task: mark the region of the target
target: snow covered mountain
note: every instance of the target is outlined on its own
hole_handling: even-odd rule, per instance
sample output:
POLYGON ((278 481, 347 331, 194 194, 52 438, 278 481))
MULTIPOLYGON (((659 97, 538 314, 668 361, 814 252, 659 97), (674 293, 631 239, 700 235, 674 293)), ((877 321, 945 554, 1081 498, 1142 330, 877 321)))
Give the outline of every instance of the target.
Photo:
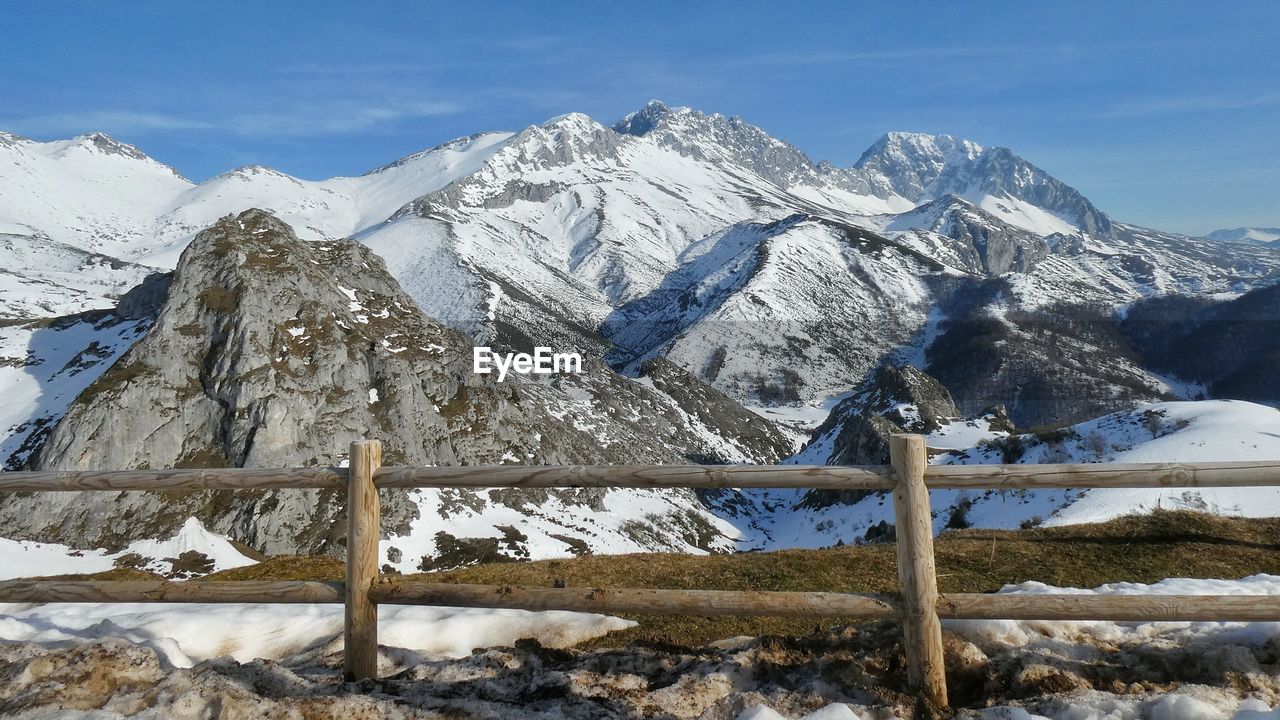
POLYGON ((1215 230, 1207 235, 1208 239, 1224 242, 1234 242, 1264 245, 1280 249, 1280 228, 1268 227, 1242 227, 1240 228, 1215 230))
POLYGON ((1083 233, 1105 237, 1112 233, 1111 220, 1078 192, 1005 148, 986 148, 973 142, 946 135, 892 132, 879 139, 861 157, 853 168, 867 175, 882 178, 895 193, 915 205, 949 195, 961 197, 1010 224, 1042 235, 1083 233))
MULTIPOLYGON (((356 177, 306 182, 263 167, 241 168, 194 186, 135 149, 97 135, 44 144, 6 136, 0 187, 26 187, 23 196, 0 195, 0 224, 26 232, 26 244, 62 243, 147 266, 171 268, 190 237, 222 216, 254 206, 270 210, 310 241, 355 236, 385 259, 391 272, 427 314, 486 342, 522 347, 539 344, 577 349, 633 369, 649 358, 663 357, 744 402, 819 404, 857 384, 888 352, 936 337, 951 291, 934 287, 1007 275, 1008 287, 983 313, 994 316, 1055 301, 1116 307, 1160 294, 1234 292, 1274 281, 1280 257, 1254 247, 1226 257, 1210 243, 1114 223, 1077 192, 1009 151, 946 136, 890 132, 848 169, 811 161, 800 151, 742 120, 652 102, 610 128, 575 113, 514 133, 487 133, 459 139, 356 177), (669 305, 680 293, 693 293, 698 302, 669 305), (75 188, 75 196, 50 191, 55 184, 75 188), (735 359, 740 367, 724 367, 719 358, 735 359)), ((120 279, 92 279, 101 290, 78 302, 40 300, 53 309, 103 308, 144 270, 120 279)), ((43 297, 40 261, 19 259, 13 284, 24 298, 43 297)), ((10 314, 36 315, 32 300, 21 300, 10 314)))
MULTIPOLYGON (((0 460, 8 466, 174 465, 197 458, 231 464, 327 463, 357 428, 313 421, 287 454, 258 434, 278 388, 318 407, 329 403, 381 429, 378 411, 448 401, 468 373, 429 357, 407 368, 390 333, 368 335, 365 294, 393 299, 373 310, 458 353, 470 342, 524 350, 538 345, 582 352, 593 369, 585 378, 513 389, 531 410, 517 423, 562 427, 569 446, 505 446, 500 436, 458 450, 411 435, 405 460, 592 462, 632 459, 762 460, 784 456, 794 439, 744 409, 822 429, 803 457, 830 463, 868 452, 886 411, 868 399, 889 400, 905 376, 879 372, 886 362, 928 372, 948 397, 936 417, 983 417, 999 427, 1076 423, 1145 403, 1217 395, 1272 402, 1270 385, 1248 381, 1275 349, 1236 330, 1221 336, 1248 349, 1236 361, 1195 353, 1187 328, 1230 328, 1272 317, 1270 288, 1280 281, 1280 251, 1252 242, 1230 246, 1113 221, 1078 192, 1011 151, 945 135, 889 132, 848 168, 817 161, 741 119, 652 102, 609 127, 576 112, 515 132, 480 133, 426 150, 358 176, 306 181, 260 166, 240 168, 196 184, 132 147, 97 134, 47 144, 0 133, 0 389, 0 460), (293 367, 288 351, 339 320, 373 348, 348 347, 370 376, 352 377, 341 402, 318 395, 316 366, 293 367), (332 277, 300 272, 306 302, 279 319, 274 300, 218 317, 216 291, 189 274, 136 287, 151 272, 179 267, 269 294, 298 291, 277 285, 280 270, 307 270, 313 262, 332 277), (151 408, 197 418, 209 430, 175 436, 160 455, 141 440, 161 427, 151 408), (83 439, 104 427, 127 429, 136 440, 100 454, 83 439), (212 225, 237 239, 219 253, 182 254, 212 225), (389 377, 430 385, 421 397, 396 397, 389 377), (1177 340, 1165 342, 1130 318, 1158 318, 1177 340), (244 220, 264 237, 225 224, 251 207, 266 210, 244 220), (125 392, 125 403, 99 401, 102 382, 125 392), (214 350, 215 367, 194 370, 188 360, 214 350), (550 407, 569 407, 589 420, 579 427, 550 407), (845 454, 820 452, 843 431, 845 454), (271 237, 288 248, 247 252, 271 237), (240 256, 256 258, 251 269, 225 264, 240 256), (119 406, 137 411, 116 422, 119 406)), ((791 541, 813 517, 776 529, 788 507, 835 513, 831 498, 753 499, 684 497, 654 512, 667 519, 691 512, 714 529, 708 548, 791 541)), ((595 549, 634 547, 587 502, 567 501, 564 507, 524 503, 472 511, 421 496, 402 503, 405 512, 462 518, 445 533, 503 547, 510 518, 569 517, 609 540, 585 541, 595 549)), ((147 537, 164 538, 192 515, 216 532, 237 532, 263 547, 319 549, 333 538, 291 532, 315 511, 316 527, 335 510, 291 505, 247 530, 202 500, 167 514, 147 537)), ((518 546, 541 554, 585 538, 552 522, 518 546)), ((81 535, 124 547, 120 529, 92 523, 81 535)), ((415 540, 400 563, 407 569, 442 548, 415 540)), ((675 520, 656 546, 692 548, 675 520)), ((40 531, 12 509, 13 526, 36 538, 40 531)))

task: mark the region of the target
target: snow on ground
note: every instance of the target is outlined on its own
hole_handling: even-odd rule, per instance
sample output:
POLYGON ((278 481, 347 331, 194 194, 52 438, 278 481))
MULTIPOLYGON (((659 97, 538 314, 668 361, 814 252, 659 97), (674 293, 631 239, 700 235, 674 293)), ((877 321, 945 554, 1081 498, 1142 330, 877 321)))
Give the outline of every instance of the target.
MULTIPOLYGON (((945 627, 978 642, 1024 648, 1037 643, 1066 644, 1087 644, 1139 642, 1182 645, 1194 642, 1209 642, 1261 646, 1280 637, 1280 622, 1160 622, 952 620, 943 622, 945 627)), ((1038 582, 1029 582, 1006 586, 999 591, 1004 594, 1033 595, 1059 594, 1115 596, 1146 595, 1193 595, 1280 596, 1280 576, 1257 574, 1239 580, 1170 578, 1151 584, 1119 582, 1088 589, 1056 587, 1038 582)))
MULTIPOLYGON (((1141 674, 1150 662, 1153 679, 1162 663, 1188 672, 1222 675, 1224 687, 1188 682, 1167 692, 1118 694, 1091 689, 1078 689, 1028 701, 1025 708, 1010 705, 963 713, 959 716, 987 720, 1130 720, 1280 720, 1280 703, 1274 671, 1259 664, 1259 658, 1270 656, 1280 637, 1280 622, 1097 622, 970 620, 944 622, 944 628, 971 640, 988 656, 1013 651, 1029 658, 1025 664, 1044 677, 1056 673, 1072 673, 1072 667, 1087 675, 1087 667, 1108 663, 1108 654, 1121 651, 1133 655, 1126 660, 1141 674)), ((1154 584, 1113 583, 1090 590, 1054 587, 1033 581, 1003 588, 1001 593, 1034 594, 1161 595, 1280 595, 1280 577, 1260 574, 1237 580, 1169 578, 1154 584)))
MULTIPOLYGON (((900 630, 889 624, 820 632, 801 639, 735 637, 695 650, 634 645, 612 650, 552 650, 631 624, 599 615, 434 608, 380 608, 380 680, 353 685, 339 682, 341 616, 339 606, 82 606, 0 607, 0 675, 0 694, 6 710, 32 713, 29 717, 60 717, 69 709, 101 710, 91 718, 144 717, 198 717, 211 707, 236 717, 291 717, 304 707, 309 717, 696 718, 700 720, 889 720, 912 717, 897 658, 900 630)), ((956 717, 971 720, 1280 720, 1280 623, 1160 623, 957 621, 946 623, 949 683, 960 707, 956 717)), ((1027 583, 1002 589, 1007 593, 1188 594, 1280 595, 1280 576, 1257 575, 1237 581, 1170 579, 1151 585, 1114 584, 1086 590, 1027 583)))
MULTIPOLYGON (((1068 427, 1053 436, 1019 435, 1021 453, 1016 463, 1154 463, 1268 460, 1280 459, 1280 409, 1242 401, 1214 400, 1209 401, 1153 403, 1068 427)), ((974 502, 968 517, 977 526, 1016 527, 1018 522, 1038 516, 1050 525, 1099 522, 1130 514, 1162 509, 1183 509, 1246 517, 1280 517, 1280 488, 1152 488, 1148 489, 1104 489, 969 493, 966 497, 974 502), (1011 499, 1019 508, 1009 507, 1011 499)), ((1009 443, 988 443, 955 450, 954 454, 934 460, 939 463, 975 464, 1000 463, 1009 443)), ((940 491, 933 493, 935 507, 945 507, 947 494, 961 491, 940 491)), ((958 443, 936 442, 932 436, 928 440, 931 447, 957 447, 958 443)))
POLYGON ((761 405, 747 405, 747 409, 790 430, 802 433, 799 439, 801 445, 808 441, 811 435, 828 417, 838 404, 853 394, 856 390, 847 390, 829 396, 820 402, 795 405, 767 406, 761 405))
POLYGON ((195 518, 189 518, 172 538, 165 540, 144 540, 136 541, 120 552, 108 553, 103 549, 77 550, 61 544, 11 540, 0 537, 0 580, 28 577, 71 574, 91 574, 112 569, 120 559, 130 555, 140 555, 144 562, 138 567, 159 574, 167 574, 173 568, 168 559, 177 558, 184 552, 196 551, 214 562, 211 572, 255 564, 253 560, 241 553, 225 538, 209 531, 195 518))
MULTIPOLYGON (((1013 436, 990 427, 993 416, 956 418, 925 438, 935 464, 1143 463, 1280 460, 1280 409, 1242 401, 1212 400, 1147 404, 1053 431, 1013 436)), ((1024 525, 1058 525, 1100 522, 1131 514, 1180 509, 1243 517, 1280 517, 1280 488, 1249 488, 1157 488, 1151 489, 935 490, 931 492, 935 533, 951 527, 1018 528, 1024 525)), ((741 497, 760 511, 733 519, 740 529, 739 549, 812 548, 861 541, 869 529, 882 522, 894 524, 893 506, 885 493, 874 493, 853 503, 812 507, 803 491, 765 490, 741 492, 741 497)), ((836 432, 814 440, 809 447, 784 462, 797 464, 821 463, 831 455, 836 432)))
POLYGON ((137 321, 123 320, 112 314, 100 313, 83 315, 51 321, 38 321, 19 324, 0 324, 0 398, 5 399, 0 404, 0 468, 19 466, 32 451, 27 439, 44 428, 51 428, 62 416, 71 402, 142 335, 147 326, 137 321))
MULTIPOLYGON (((311 650, 329 647, 340 648, 343 629, 343 606, 339 604, 310 605, 85 603, 37 605, 0 605, 0 640, 48 644, 84 642, 107 638, 121 639, 151 649, 173 667, 187 667, 210 658, 229 657, 244 663, 255 659, 283 660, 311 650)), ((559 611, 533 612, 518 610, 400 606, 383 606, 378 609, 381 643, 431 657, 464 657, 477 647, 510 645, 520 638, 534 638, 548 647, 564 647, 635 625, 630 621, 602 615, 559 611)))
MULTIPOLYGON (((512 542, 499 544, 508 555, 525 559, 569 558, 588 548, 595 554, 615 554, 669 551, 669 543, 683 542, 678 551, 699 556, 708 552, 674 532, 663 538, 642 529, 644 525, 662 517, 679 518, 688 501, 683 496, 658 490, 638 489, 614 489, 597 497, 599 507, 581 502, 578 493, 593 494, 588 491, 569 490, 553 493, 536 507, 528 505, 516 507, 491 501, 489 490, 457 490, 415 489, 409 495, 419 509, 419 516, 410 522, 408 535, 391 535, 380 543, 380 565, 389 565, 401 572, 417 572, 424 557, 440 554, 439 533, 444 533, 458 538, 493 537, 494 529, 507 530, 512 542)), ((736 529, 729 523, 708 514, 698 515, 723 537, 735 537, 736 529)), ((718 544, 725 550, 732 549, 728 541, 718 544)))
MULTIPOLYGON (((800 720, 863 720, 872 716, 859 712, 847 704, 832 704, 803 716, 800 720)), ((736 720, 788 720, 787 716, 782 715, 765 705, 757 705, 745 711, 738 716, 736 720)))

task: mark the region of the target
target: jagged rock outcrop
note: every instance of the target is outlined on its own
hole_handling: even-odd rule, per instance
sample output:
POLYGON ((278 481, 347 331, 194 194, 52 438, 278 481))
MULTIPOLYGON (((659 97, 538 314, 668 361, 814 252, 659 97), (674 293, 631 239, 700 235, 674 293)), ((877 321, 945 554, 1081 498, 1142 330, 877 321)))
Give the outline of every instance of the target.
POLYGON ((954 266, 976 274, 997 276, 1010 272, 1026 272, 1051 253, 1050 244, 1042 237, 1004 222, 999 218, 954 195, 946 195, 923 205, 895 220, 893 228, 907 228, 913 234, 933 233, 946 239, 945 246, 952 258, 945 257, 954 266))
POLYGON ((829 417, 815 432, 816 439, 829 438, 830 451, 826 464, 840 465, 888 464, 889 460, 889 437, 896 433, 931 433, 960 414, 949 392, 938 380, 911 366, 881 365, 860 390, 836 406, 829 417))
MULTIPOLYGON (((165 291, 163 277, 150 280, 123 302, 119 313, 139 314, 165 300, 149 332, 78 397, 45 442, 34 464, 41 469, 324 466, 342 463, 351 440, 370 436, 384 441, 384 463, 418 465, 518 462, 533 464, 777 461, 790 445, 773 427, 722 397, 676 399, 594 364, 585 373, 539 382, 472 374, 470 339, 423 316, 370 249, 351 241, 304 243, 271 214, 253 209, 204 231, 187 248, 165 291), (687 421, 700 413, 739 416, 727 432, 687 421)), ((341 493, 282 490, 261 492, 125 493, 108 504, 86 494, 6 498, 0 512, 7 535, 113 547, 136 538, 161 536, 194 515, 209 527, 269 552, 324 551, 341 543, 343 534, 341 493)), ((604 492, 513 491, 494 501, 520 508, 548 500, 602 504, 604 492)), ((407 492, 384 492, 384 529, 404 534, 419 510, 407 492)), ((691 492, 665 495, 670 506, 697 516, 700 509, 691 492)), ((664 506, 659 503, 650 522, 653 545, 676 544, 660 526, 664 506)), ((476 495, 444 492, 439 506, 476 505, 476 495)), ((719 535, 706 518, 708 543, 719 535)))
MULTIPOLYGON (((884 465, 890 462, 890 436, 900 433, 930 434, 962 419, 951 394, 937 379, 912 366, 886 364, 877 368, 860 388, 835 407, 825 422, 814 432, 813 439, 794 460, 801 463, 841 465, 884 465)), ((839 505, 853 505, 877 492, 857 490, 846 491, 812 490, 803 494, 796 506, 802 510, 819 511, 839 505)), ((979 421, 992 429, 1013 429, 1002 407, 986 410, 979 421)))
POLYGON ((952 136, 905 132, 889 132, 863 153, 853 168, 869 175, 883 177, 895 192, 918 203, 936 199, 949 194, 963 196, 978 192, 993 197, 1024 201, 1069 219, 1077 228, 1093 236, 1111 236, 1112 221, 1081 194, 1006 148, 1000 147, 987 148, 971 141, 952 136))

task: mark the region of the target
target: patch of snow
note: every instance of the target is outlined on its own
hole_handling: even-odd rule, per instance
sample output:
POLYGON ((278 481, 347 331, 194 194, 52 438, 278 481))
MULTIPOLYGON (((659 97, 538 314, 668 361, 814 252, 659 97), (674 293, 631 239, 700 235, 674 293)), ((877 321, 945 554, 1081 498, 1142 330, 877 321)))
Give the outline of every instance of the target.
MULTIPOLYGON (((342 604, 263 605, 259 604, 86 604, 0 605, 0 640, 45 643, 76 642, 100 638, 119 638, 153 649, 172 666, 187 667, 209 658, 228 657, 244 662, 257 658, 283 659, 320 646, 340 644, 343 630, 342 604)), ((634 626, 635 622, 602 615, 558 611, 532 612, 528 611, 382 605, 378 609, 380 642, 433 657, 464 657, 477 647, 511 644, 522 638, 534 638, 550 647, 562 647, 634 626)))
POLYGON ((119 558, 131 554, 141 555, 146 561, 143 568, 163 574, 170 569, 167 559, 175 558, 187 551, 197 551, 214 561, 213 571, 246 566, 256 562, 241 553, 225 538, 209 531, 195 518, 189 518, 173 537, 165 540, 137 540, 120 552, 108 553, 103 549, 76 550, 61 544, 13 540, 0 538, 0 580, 51 575, 98 573, 112 569, 119 558))

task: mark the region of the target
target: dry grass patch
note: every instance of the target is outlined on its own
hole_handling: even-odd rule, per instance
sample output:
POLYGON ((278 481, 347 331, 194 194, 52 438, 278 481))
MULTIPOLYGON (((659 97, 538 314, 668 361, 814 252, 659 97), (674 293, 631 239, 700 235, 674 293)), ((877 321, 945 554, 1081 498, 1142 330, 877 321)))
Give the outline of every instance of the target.
MULTIPOLYGON (((1064 586, 1087 587, 1122 581, 1149 583, 1168 577, 1237 578, 1257 573, 1280 574, 1280 519, 1239 519, 1187 512, 1164 511, 1096 524, 1009 531, 969 529, 944 532, 935 543, 940 590, 944 592, 993 592, 1005 585, 1033 580, 1064 586)), ((891 543, 817 549, 702 556, 657 553, 611 556, 589 555, 565 559, 480 565, 457 570, 408 576, 437 582, 550 587, 620 587, 722 590, 893 592, 897 590, 895 547, 891 543)), ((637 628, 592 642, 592 646, 615 646, 634 641, 656 646, 693 647, 736 635, 778 635, 798 637, 853 622, 836 619, 635 616, 637 628)), ((208 580, 295 580, 340 581, 344 578, 344 563, 333 557, 277 556, 251 566, 209 574, 208 580)), ((81 579, 157 579, 139 571, 115 570, 81 579)))

